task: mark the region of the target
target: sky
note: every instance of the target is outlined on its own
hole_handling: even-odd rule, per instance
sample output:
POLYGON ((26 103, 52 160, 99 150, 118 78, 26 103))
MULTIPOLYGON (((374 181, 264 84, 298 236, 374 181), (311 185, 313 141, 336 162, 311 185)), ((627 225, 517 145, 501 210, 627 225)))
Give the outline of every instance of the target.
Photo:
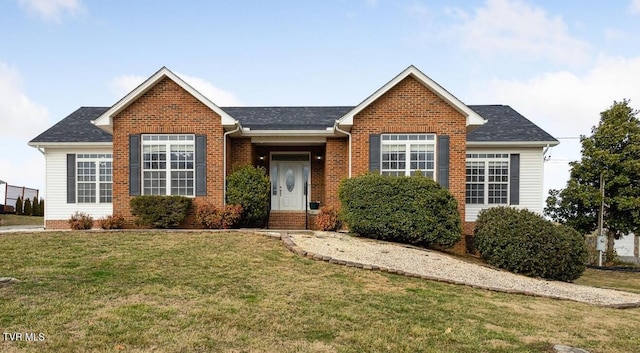
POLYGON ((581 0, 470 0, 460 1, 380 0, 266 1, 60 0, 1 0, 0 5, 0 178, 9 184, 44 189, 45 157, 26 143, 82 106, 111 106, 160 68, 166 66, 220 106, 356 105, 411 64, 415 66, 466 104, 507 104, 560 140, 561 144, 549 151, 550 159, 545 164, 545 189, 563 188, 569 176, 568 162, 580 159, 579 135, 588 135, 604 111, 616 101, 631 99, 630 106, 640 110, 640 0, 585 1, 581 0))

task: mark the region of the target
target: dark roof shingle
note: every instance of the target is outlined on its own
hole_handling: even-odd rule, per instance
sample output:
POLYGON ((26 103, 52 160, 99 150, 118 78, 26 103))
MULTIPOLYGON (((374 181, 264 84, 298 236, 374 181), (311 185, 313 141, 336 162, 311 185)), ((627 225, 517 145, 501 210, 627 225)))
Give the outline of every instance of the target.
POLYGON ((558 142, 555 138, 507 105, 469 105, 470 108, 487 120, 487 123, 479 127, 467 135, 467 141, 482 142, 558 142))
MULTIPOLYGON (((244 126, 254 130, 323 130, 334 125, 334 122, 353 108, 348 106, 330 106, 328 107, 222 107, 223 110, 236 119, 244 126)), ((557 140, 552 136, 510 107, 503 105, 470 105, 469 107, 487 120, 486 124, 478 128, 467 135, 467 140, 477 142, 552 142, 557 140)), ((62 142, 111 142, 113 136, 93 125, 91 121, 96 119, 108 109, 108 107, 82 107, 71 114, 32 140, 31 143, 62 142)))
POLYGON ((354 107, 346 106, 331 106, 323 107, 316 106, 312 107, 220 107, 226 112, 241 123, 242 126, 255 130, 323 130, 334 125, 335 121, 341 117, 354 107))
POLYGON ((107 107, 81 107, 59 122, 32 140, 31 143, 60 142, 112 142, 112 135, 102 130, 91 123, 91 120, 94 120, 110 108, 107 107))

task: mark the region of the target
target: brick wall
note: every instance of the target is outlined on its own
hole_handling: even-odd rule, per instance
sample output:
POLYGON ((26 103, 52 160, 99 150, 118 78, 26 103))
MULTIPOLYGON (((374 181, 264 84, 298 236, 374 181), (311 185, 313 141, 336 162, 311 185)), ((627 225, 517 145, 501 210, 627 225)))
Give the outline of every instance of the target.
MULTIPOLYGON (((222 205, 223 190, 223 129, 221 123, 221 117, 179 86, 169 78, 164 78, 148 91, 120 113, 113 120, 113 213, 119 215, 123 215, 131 225, 133 218, 130 213, 129 197, 129 134, 168 134, 172 133, 201 134, 207 135, 207 195, 193 199, 195 205, 207 202, 222 205)), ((193 225, 192 214, 184 226, 193 225)))
MULTIPOLYGON (((465 219, 465 200, 466 118, 447 103, 415 79, 409 76, 396 85, 354 117, 352 132, 353 177, 369 171, 369 134, 398 133, 432 133, 450 136, 450 148, 449 189, 458 202, 458 209, 462 219, 465 219)), ((464 240, 455 248, 464 249, 464 240)))
POLYGON ((257 165, 256 156, 254 156, 253 149, 250 138, 232 138, 228 137, 227 152, 227 174, 230 174, 235 166, 253 165, 257 165))
POLYGON ((348 142, 347 138, 328 138, 326 144, 324 185, 325 189, 324 205, 332 206, 338 208, 340 207, 340 202, 338 196, 338 192, 340 181, 348 176, 348 142))

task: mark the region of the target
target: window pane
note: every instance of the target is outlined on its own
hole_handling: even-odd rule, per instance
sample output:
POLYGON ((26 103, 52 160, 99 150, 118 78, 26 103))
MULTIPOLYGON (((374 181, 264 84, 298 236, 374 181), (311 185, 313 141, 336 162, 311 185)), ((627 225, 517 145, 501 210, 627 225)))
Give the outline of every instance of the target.
POLYGON ((96 183, 77 183, 77 203, 96 203, 96 183))
POLYGON ((171 195, 190 196, 194 195, 194 175, 193 171, 171 171, 171 195))
POLYGON ((103 203, 111 203, 112 201, 112 184, 110 183, 101 183, 100 186, 100 202, 103 203))
POLYGON ((166 173, 163 171, 144 171, 143 174, 143 195, 166 195, 166 173))

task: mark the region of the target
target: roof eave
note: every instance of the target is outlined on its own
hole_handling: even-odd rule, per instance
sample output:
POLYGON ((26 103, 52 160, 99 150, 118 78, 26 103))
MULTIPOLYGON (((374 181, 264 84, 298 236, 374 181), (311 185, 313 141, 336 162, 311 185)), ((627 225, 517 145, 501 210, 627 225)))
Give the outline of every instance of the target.
POLYGON ((60 148, 71 147, 75 148, 80 147, 112 147, 114 143, 110 142, 39 142, 29 141, 28 146, 36 148, 60 148))
POLYGON ((552 141, 467 141, 467 147, 504 147, 508 146, 521 147, 552 147, 558 145, 560 141, 554 140, 552 141))
POLYGON ((243 137, 272 136, 276 137, 283 136, 315 136, 328 137, 337 136, 333 128, 328 128, 324 130, 252 130, 247 128, 241 129, 243 137))

